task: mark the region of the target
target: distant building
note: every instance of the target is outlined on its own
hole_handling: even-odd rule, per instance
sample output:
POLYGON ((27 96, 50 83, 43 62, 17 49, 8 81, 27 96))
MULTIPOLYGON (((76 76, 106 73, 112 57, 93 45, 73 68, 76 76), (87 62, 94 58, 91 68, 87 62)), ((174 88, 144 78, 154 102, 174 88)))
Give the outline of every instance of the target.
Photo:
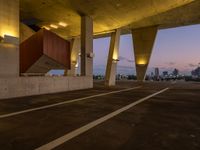
POLYGON ((159 79, 159 68, 155 68, 155 79, 159 79))
POLYGON ((193 75, 191 76, 200 77, 200 67, 198 67, 190 73, 193 75))
POLYGON ((154 75, 154 73, 152 71, 150 76, 153 77, 154 75))
POLYGON ((178 76, 179 74, 179 70, 175 68, 172 73, 173 76, 178 76))
POLYGON ((163 76, 168 76, 168 71, 163 71, 163 76))

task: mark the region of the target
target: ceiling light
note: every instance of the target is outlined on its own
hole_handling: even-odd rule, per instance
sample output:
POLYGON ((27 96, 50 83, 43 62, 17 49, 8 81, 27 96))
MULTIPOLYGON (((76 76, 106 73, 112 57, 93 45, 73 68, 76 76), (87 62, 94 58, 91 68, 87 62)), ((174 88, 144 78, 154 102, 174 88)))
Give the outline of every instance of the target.
POLYGON ((69 24, 63 22, 59 22, 59 25, 65 27, 69 24))
POLYGON ((50 28, 46 26, 41 27, 45 29, 47 30, 50 30, 50 28))
POLYGON ((147 63, 146 59, 139 59, 141 60, 137 60, 136 63, 138 65, 146 65, 147 63))
POLYGON ((59 27, 57 25, 51 24, 50 27, 57 29, 59 27))

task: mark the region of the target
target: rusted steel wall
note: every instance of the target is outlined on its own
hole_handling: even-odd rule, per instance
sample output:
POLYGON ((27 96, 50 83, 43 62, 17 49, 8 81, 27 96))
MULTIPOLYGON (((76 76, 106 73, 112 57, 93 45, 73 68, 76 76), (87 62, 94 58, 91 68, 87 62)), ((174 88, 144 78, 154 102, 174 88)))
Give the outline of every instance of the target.
MULTIPOLYGON (((28 39, 21 43, 20 46, 20 73, 24 73, 25 72, 33 65, 37 62, 42 55, 46 55, 47 56, 51 59, 55 61, 59 64, 63 66, 67 69, 70 69, 70 42, 63 39, 54 33, 51 33, 53 32, 42 29, 36 33, 28 39)), ((57 68, 52 68, 55 69, 57 68)))
POLYGON ((45 30, 44 29, 43 38, 44 42, 43 43, 43 53, 49 57, 55 60, 59 63, 63 65, 69 69, 70 69, 70 42, 67 41, 63 39, 57 35, 49 31, 45 30))

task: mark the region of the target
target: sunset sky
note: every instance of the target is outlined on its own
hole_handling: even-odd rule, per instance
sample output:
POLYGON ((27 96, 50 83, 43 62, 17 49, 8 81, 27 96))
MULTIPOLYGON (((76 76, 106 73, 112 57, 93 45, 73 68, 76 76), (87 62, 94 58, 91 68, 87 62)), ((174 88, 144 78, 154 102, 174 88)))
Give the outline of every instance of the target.
MULTIPOLYGON (((194 26, 189 26, 176 28, 172 28, 163 30, 159 30, 156 38, 150 63, 148 73, 150 73, 155 67, 159 67, 161 74, 164 69, 170 71, 175 68, 179 69, 181 73, 186 74, 190 74, 191 70, 198 66, 198 63, 200 63, 200 25, 192 25, 194 26)), ((134 65, 135 66, 134 60, 133 45, 131 35, 122 35, 121 37, 119 53, 119 58, 120 60, 118 64, 118 73, 126 73, 128 69, 130 73, 135 73, 134 65)), ((103 38, 99 39, 94 39, 94 51, 95 55, 94 62, 94 73, 98 74, 99 73, 103 74, 105 71, 105 67, 108 53, 110 38, 103 38)))

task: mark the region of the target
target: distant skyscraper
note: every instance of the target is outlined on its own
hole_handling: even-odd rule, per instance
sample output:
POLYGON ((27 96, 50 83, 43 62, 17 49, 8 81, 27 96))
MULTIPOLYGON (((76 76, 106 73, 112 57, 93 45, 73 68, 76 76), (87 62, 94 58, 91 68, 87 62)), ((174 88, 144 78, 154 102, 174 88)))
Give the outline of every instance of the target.
POLYGON ((159 79, 159 68, 155 68, 155 78, 158 79, 159 79))
POLYGON ((179 75, 179 70, 175 68, 176 69, 174 69, 172 74, 175 76, 179 75))
POLYGON ((154 75, 152 71, 151 73, 151 77, 155 76, 154 75))

